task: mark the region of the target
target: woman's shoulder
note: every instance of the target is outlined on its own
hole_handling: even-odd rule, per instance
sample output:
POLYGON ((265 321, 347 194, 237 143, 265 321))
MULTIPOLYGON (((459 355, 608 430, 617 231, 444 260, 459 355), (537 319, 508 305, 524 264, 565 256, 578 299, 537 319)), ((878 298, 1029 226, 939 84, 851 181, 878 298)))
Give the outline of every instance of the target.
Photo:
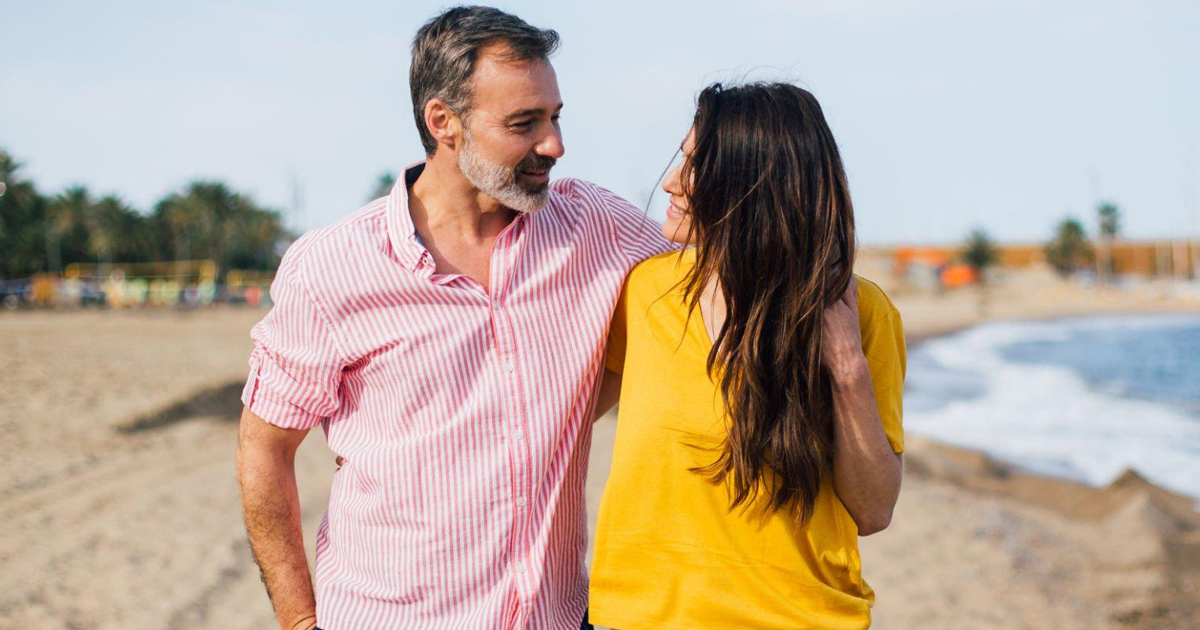
POLYGON ((629 272, 626 282, 626 292, 634 292, 646 290, 661 291, 670 288, 686 277, 694 259, 689 250, 672 250, 651 257, 640 262, 629 272))
POLYGON ((872 281, 856 274, 858 282, 858 306, 861 319, 867 322, 872 322, 883 317, 899 316, 899 311, 879 285, 872 281))

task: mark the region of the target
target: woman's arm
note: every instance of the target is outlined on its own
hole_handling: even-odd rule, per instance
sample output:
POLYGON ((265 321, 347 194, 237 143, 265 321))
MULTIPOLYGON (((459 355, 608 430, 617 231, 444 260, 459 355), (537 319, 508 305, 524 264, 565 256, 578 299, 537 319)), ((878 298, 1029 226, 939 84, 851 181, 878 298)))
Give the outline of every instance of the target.
POLYGON ((833 380, 833 397, 835 416, 833 481, 835 490, 858 526, 860 537, 883 531, 888 526, 899 494, 902 474, 902 455, 893 452, 883 428, 862 343, 857 304, 857 281, 852 281, 843 299, 826 309, 824 316, 822 359, 833 380))

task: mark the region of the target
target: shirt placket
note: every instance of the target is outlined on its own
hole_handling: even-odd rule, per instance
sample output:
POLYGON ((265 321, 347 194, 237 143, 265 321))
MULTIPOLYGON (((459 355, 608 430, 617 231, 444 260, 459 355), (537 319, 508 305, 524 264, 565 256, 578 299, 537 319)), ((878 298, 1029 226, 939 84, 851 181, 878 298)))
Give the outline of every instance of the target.
POLYGON ((532 588, 534 568, 529 563, 530 546, 528 536, 531 497, 530 476, 532 451, 529 442, 526 419, 521 399, 521 374, 518 363, 517 346, 513 329, 512 311, 508 308, 506 291, 519 225, 498 238, 493 251, 491 272, 492 284, 489 300, 502 393, 505 411, 503 425, 507 440, 511 477, 510 493, 513 510, 510 565, 516 592, 518 609, 514 621, 518 628, 528 616, 533 596, 532 588))

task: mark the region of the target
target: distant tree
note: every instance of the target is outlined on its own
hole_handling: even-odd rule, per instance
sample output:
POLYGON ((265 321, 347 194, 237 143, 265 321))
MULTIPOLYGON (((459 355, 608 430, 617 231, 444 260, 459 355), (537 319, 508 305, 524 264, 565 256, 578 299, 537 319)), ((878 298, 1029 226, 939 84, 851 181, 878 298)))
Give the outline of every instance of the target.
POLYGON ((52 199, 49 203, 45 226, 47 247, 48 269, 53 272, 61 272, 68 265, 72 263, 92 261, 89 232, 89 220, 94 203, 91 195, 85 186, 77 185, 68 188, 52 199))
POLYGON ((396 180, 396 176, 391 173, 383 173, 377 178, 375 186, 368 200, 373 200, 388 195, 392 189, 396 180))
POLYGON ((1075 218, 1069 217, 1059 223, 1056 229, 1054 238, 1047 245, 1045 251, 1047 260, 1058 273, 1064 276, 1068 276, 1084 266, 1089 266, 1094 258, 1092 247, 1087 237, 1081 222, 1075 218))
POLYGON ((1097 210, 1099 217, 1099 231, 1102 236, 1109 239, 1115 239, 1120 230, 1120 212, 1118 206, 1112 203, 1107 202, 1099 205, 1097 210))
POLYGON ((155 259, 160 260, 193 260, 193 242, 206 227, 201 225, 204 221, 201 208, 185 194, 173 193, 157 202, 152 215, 154 231, 158 237, 155 259))
POLYGON ((280 257, 277 251, 277 244, 291 240, 293 236, 283 228, 279 214, 275 211, 258 208, 247 208, 245 214, 240 217, 237 226, 237 236, 228 255, 229 268, 266 270, 275 269, 278 265, 280 257))
POLYGON ((1098 258, 1098 267, 1101 280, 1107 282, 1115 273, 1115 262, 1113 258, 1113 246, 1120 229, 1120 213, 1118 208, 1114 203, 1106 202, 1099 205, 1097 209, 1099 224, 1100 247, 1101 254, 1098 258))
POLYGON ((984 229, 975 229, 968 235, 962 257, 963 261, 975 270, 977 276, 982 284, 987 269, 997 263, 999 259, 999 251, 984 229))
POLYGON ((0 196, 0 278, 20 278, 42 271, 60 272, 74 262, 114 263, 198 259, 212 259, 219 264, 221 276, 235 268, 270 270, 277 267, 280 257, 278 245, 293 237, 282 225, 279 212, 258 206, 251 198, 234 190, 221 181, 197 181, 159 201, 149 217, 139 213, 112 194, 96 200, 84 186, 72 186, 52 198, 40 195, 33 183, 20 175, 21 164, 0 148, 0 180, 5 190, 0 196))
POLYGON ((87 221, 90 256, 95 261, 104 264, 110 264, 116 262, 141 262, 152 258, 154 248, 147 229, 148 221, 116 196, 108 195, 92 204, 87 221))
POLYGON ((980 317, 986 317, 988 309, 988 301, 986 275, 987 269, 999 262, 999 252, 994 243, 983 228, 978 228, 971 231, 967 238, 962 256, 963 261, 972 268, 975 272, 979 289, 977 305, 977 310, 980 317))
POLYGON ((0 197, 0 278, 14 278, 23 277, 47 269, 45 225, 47 200, 37 190, 33 182, 25 179, 20 174, 21 165, 6 151, 0 148, 0 180, 5 186, 5 192, 0 197))
POLYGON ((181 260, 208 258, 218 263, 222 280, 229 269, 240 268, 273 269, 279 262, 274 248, 276 241, 289 236, 283 227, 278 213, 258 206, 248 197, 231 189, 225 183, 210 181, 194 181, 181 192, 171 194, 156 205, 154 215, 155 229, 163 242, 172 244, 166 257, 181 260))

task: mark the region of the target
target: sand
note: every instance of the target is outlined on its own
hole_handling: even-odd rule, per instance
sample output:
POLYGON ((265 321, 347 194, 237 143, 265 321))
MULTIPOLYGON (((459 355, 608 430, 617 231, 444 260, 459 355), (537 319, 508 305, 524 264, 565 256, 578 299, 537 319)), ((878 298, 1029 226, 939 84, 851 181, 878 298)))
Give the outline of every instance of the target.
MULTIPOLYGON (((0 479, 0 510, 4 523, 0 549, 0 628, 74 629, 91 628, 179 628, 200 625, 233 628, 270 628, 275 622, 245 541, 233 461, 240 386, 246 378, 250 327, 264 312, 255 310, 216 310, 200 312, 0 312, 0 347, 4 347, 0 389, 3 431, 10 445, 0 479)), ((319 431, 305 444, 298 459, 306 532, 313 532, 323 509, 332 464, 319 431)))
MULTIPOLYGON (((249 327, 264 314, 254 309, 218 309, 195 312, 0 312, 0 408, 3 433, 11 446, 0 470, 0 510, 4 524, 0 552, 0 628, 180 628, 200 625, 235 629, 273 627, 273 617, 244 538, 233 462, 239 389, 245 377, 249 327)), ((1200 628, 1200 520, 1190 501, 1167 493, 1131 473, 1103 490, 1025 474, 973 452, 911 437, 903 493, 890 529, 862 541, 866 577, 878 592, 874 627, 886 630, 960 628, 1200 628)), ((1051 282, 1035 290, 994 289, 982 314, 971 291, 938 298, 894 293, 912 339, 967 326, 984 318, 1046 317, 1064 314, 1178 309, 1181 305, 1162 297, 1083 292, 1051 282)), ((297 463, 308 546, 326 501, 333 464, 320 432, 313 432, 300 451, 297 463)), ((614 419, 597 423, 588 493, 593 515, 610 459, 614 419)))

